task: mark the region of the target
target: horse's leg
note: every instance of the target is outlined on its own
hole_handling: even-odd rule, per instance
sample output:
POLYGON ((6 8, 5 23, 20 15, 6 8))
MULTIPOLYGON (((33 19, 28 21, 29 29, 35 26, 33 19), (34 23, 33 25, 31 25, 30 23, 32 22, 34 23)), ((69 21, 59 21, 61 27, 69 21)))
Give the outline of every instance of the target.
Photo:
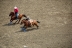
POLYGON ((38 30, 38 26, 39 27, 37 23, 34 23, 34 24, 37 28, 38 30))
POLYGON ((22 17, 22 16, 19 15, 18 18, 19 19, 18 23, 19 23, 22 17))
POLYGON ((27 27, 28 29, 28 24, 25 24, 24 26, 26 32, 27 27))
POLYGON ((34 23, 32 21, 32 26, 34 26, 34 23))
POLYGON ((24 24, 23 28, 22 26, 22 31, 24 31, 25 32, 27 28, 28 27, 24 24))
POLYGON ((10 23, 11 25, 13 20, 11 19, 10 19, 10 23))
POLYGON ((15 20, 17 21, 14 23, 15 25, 18 20, 15 20))
POLYGON ((19 23, 21 19, 19 19, 18 23, 19 23))
POLYGON ((27 28, 27 26, 24 26, 24 30, 23 28, 24 32, 25 32, 27 28))
POLYGON ((12 16, 10 22, 12 23, 13 20, 15 20, 15 16, 12 16))

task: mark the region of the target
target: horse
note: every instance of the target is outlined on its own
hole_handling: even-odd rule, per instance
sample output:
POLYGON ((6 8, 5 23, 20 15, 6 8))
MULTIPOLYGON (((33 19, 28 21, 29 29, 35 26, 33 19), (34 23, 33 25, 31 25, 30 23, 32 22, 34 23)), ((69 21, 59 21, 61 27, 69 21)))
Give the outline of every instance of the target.
POLYGON ((12 23, 13 20, 17 20, 14 24, 18 21, 18 24, 22 18, 22 17, 26 17, 26 15, 25 14, 19 14, 18 17, 16 18, 15 13, 14 12, 10 12, 9 16, 11 16, 10 23, 12 23), (17 19, 19 19, 17 20, 17 19), (18 20, 19 20, 19 21, 18 20))
POLYGON ((33 20, 34 21, 30 20, 31 21, 24 19, 23 19, 20 24, 22 25, 23 23, 24 25, 23 27, 25 31, 28 27, 31 27, 35 25, 37 28, 38 29, 39 28, 38 23, 41 23, 39 21, 33 20))

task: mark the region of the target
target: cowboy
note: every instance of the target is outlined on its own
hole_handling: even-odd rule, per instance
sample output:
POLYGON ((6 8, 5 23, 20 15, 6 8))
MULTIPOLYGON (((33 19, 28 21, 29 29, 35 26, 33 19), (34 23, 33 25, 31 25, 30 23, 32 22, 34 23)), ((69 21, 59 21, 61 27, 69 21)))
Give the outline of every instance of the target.
POLYGON ((18 13, 18 9, 15 5, 14 10, 14 12, 17 19, 18 13))
POLYGON ((29 16, 26 16, 26 20, 30 21, 28 20, 30 20, 29 16))
POLYGON ((32 25, 33 19, 29 19, 31 18, 28 16, 26 16, 26 20, 30 22, 28 23, 32 25))

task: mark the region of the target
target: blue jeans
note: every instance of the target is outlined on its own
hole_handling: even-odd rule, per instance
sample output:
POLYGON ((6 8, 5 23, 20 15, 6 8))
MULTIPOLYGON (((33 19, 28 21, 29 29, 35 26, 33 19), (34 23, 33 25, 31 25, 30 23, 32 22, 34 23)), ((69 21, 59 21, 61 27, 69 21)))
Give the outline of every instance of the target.
POLYGON ((15 13, 16 19, 18 15, 18 12, 15 13))

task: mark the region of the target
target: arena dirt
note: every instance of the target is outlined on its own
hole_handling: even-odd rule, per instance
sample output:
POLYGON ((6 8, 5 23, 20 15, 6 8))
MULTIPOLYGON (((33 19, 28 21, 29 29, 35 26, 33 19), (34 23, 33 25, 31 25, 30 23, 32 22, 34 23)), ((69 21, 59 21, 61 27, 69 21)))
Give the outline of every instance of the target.
MULTIPOLYGON (((72 48, 72 0, 0 0, 0 48, 72 48), (8 25, 8 24, 10 21, 9 13, 12 11, 13 11, 14 6, 17 6, 19 9, 19 14, 25 14, 31 18, 32 19, 41 21, 39 22, 41 23, 37 25, 39 25, 39 29, 34 29, 37 27, 29 28, 27 30, 27 32, 25 32, 21 31, 21 27, 24 26, 19 24, 12 25, 8 25)), ((13 21, 14 22, 17 20, 13 21)))

